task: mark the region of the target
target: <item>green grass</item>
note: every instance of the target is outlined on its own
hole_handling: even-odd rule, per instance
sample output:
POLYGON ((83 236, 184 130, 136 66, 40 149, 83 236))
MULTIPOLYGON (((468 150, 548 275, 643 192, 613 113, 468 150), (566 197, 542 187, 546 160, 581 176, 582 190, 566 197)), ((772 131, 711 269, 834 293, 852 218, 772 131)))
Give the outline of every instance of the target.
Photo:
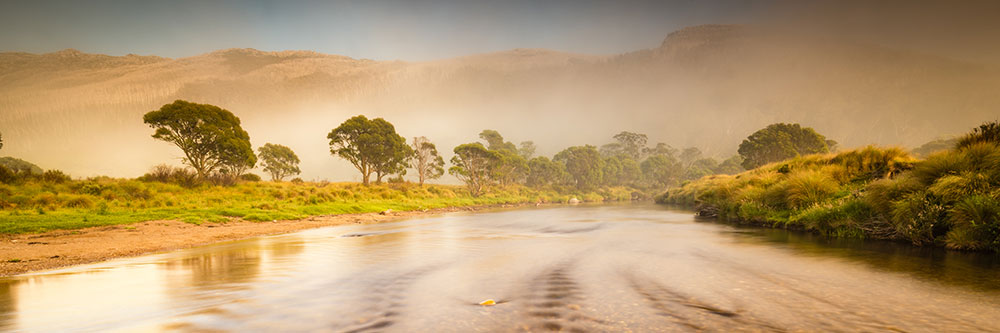
POLYGON ((404 211, 451 207, 542 202, 566 202, 574 196, 584 201, 618 201, 631 199, 631 191, 626 188, 607 188, 592 192, 580 193, 533 189, 521 186, 494 189, 478 197, 472 197, 464 187, 444 185, 388 184, 365 186, 355 183, 334 183, 246 182, 231 186, 204 185, 188 188, 166 183, 100 177, 91 179, 63 182, 49 182, 38 179, 15 185, 0 185, 0 234, 36 233, 60 229, 74 229, 99 226, 119 225, 156 220, 178 220, 191 223, 218 223, 238 219, 252 221, 290 220, 319 215, 377 212, 387 210, 404 211))
POLYGON ((686 205, 716 211, 722 219, 759 225, 808 230, 835 237, 894 239, 909 241, 916 245, 937 245, 954 249, 1000 251, 1000 144, 980 142, 932 155, 923 161, 915 160, 900 149, 870 147, 834 154, 803 156, 768 165, 733 176, 709 176, 670 190, 656 198, 659 203, 686 205))

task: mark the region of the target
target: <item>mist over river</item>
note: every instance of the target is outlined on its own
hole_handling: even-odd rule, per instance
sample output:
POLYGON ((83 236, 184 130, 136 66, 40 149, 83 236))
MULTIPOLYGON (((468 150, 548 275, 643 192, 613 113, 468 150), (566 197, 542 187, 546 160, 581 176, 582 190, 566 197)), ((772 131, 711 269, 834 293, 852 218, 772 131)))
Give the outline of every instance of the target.
POLYGON ((829 240, 793 232, 738 227, 710 221, 697 221, 692 212, 647 204, 542 207, 477 213, 455 213, 383 224, 332 227, 251 239, 0 279, 0 330, 51 331, 104 330, 409 332, 536 331, 847 331, 968 332, 1000 331, 1000 258, 995 254, 961 253, 885 242, 829 240), (477 305, 488 298, 498 302, 493 306, 477 305))

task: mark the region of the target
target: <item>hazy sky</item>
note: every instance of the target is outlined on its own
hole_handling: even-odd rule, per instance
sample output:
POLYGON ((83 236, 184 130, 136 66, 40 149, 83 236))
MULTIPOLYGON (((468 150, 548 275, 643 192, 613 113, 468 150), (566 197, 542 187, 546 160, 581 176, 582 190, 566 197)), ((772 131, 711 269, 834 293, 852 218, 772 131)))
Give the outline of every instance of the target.
POLYGON ((327 53, 382 60, 426 60, 516 48, 546 48, 564 51, 599 54, 618 53, 657 46, 668 33, 686 26, 708 23, 745 23, 762 6, 760 1, 692 1, 343 1, 339 2, 281 1, 6 1, 0 11, 0 50, 44 53, 73 47, 88 53, 157 55, 171 57, 186 57, 225 48, 246 47, 268 50, 304 49, 327 53))

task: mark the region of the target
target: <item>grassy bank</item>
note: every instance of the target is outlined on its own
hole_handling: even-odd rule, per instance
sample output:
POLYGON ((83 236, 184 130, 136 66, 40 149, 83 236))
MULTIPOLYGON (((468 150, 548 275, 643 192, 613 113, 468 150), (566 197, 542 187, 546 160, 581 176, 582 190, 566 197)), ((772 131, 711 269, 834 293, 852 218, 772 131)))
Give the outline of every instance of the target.
POLYGON ((272 182, 245 182, 231 186, 201 185, 189 188, 170 183, 139 181, 101 177, 84 180, 67 180, 47 181, 40 178, 13 185, 0 185, 0 233, 10 234, 43 232, 53 230, 124 224, 155 220, 179 220, 192 223, 223 222, 235 219, 258 221, 297 219, 318 215, 375 212, 391 209, 396 211, 483 205, 544 202, 549 203, 565 202, 574 197, 582 201, 613 201, 630 200, 632 191, 622 187, 609 188, 587 193, 558 193, 552 190, 539 190, 521 186, 493 189, 489 193, 476 197, 471 196, 464 187, 443 185, 388 184, 365 186, 356 183, 272 182))
POLYGON ((670 190, 656 198, 661 203, 685 205, 695 207, 705 215, 715 215, 724 220, 775 227, 807 230, 834 237, 871 238, 905 240, 917 245, 938 245, 954 249, 1000 251, 1000 146, 994 143, 979 142, 930 156, 925 160, 916 160, 900 149, 871 147, 834 154, 805 156, 771 164, 733 176, 709 176, 670 190))

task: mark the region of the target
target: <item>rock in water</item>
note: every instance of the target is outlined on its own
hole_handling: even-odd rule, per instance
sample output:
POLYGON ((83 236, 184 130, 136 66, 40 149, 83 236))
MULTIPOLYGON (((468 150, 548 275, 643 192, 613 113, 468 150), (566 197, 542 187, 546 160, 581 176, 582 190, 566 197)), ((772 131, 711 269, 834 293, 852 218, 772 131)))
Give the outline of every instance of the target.
POLYGON ((574 197, 575 198, 571 198, 568 202, 570 204, 579 204, 580 202, 580 200, 574 197))
POLYGON ((479 303, 479 305, 488 306, 492 306, 496 304, 496 302, 492 299, 488 299, 479 303))

